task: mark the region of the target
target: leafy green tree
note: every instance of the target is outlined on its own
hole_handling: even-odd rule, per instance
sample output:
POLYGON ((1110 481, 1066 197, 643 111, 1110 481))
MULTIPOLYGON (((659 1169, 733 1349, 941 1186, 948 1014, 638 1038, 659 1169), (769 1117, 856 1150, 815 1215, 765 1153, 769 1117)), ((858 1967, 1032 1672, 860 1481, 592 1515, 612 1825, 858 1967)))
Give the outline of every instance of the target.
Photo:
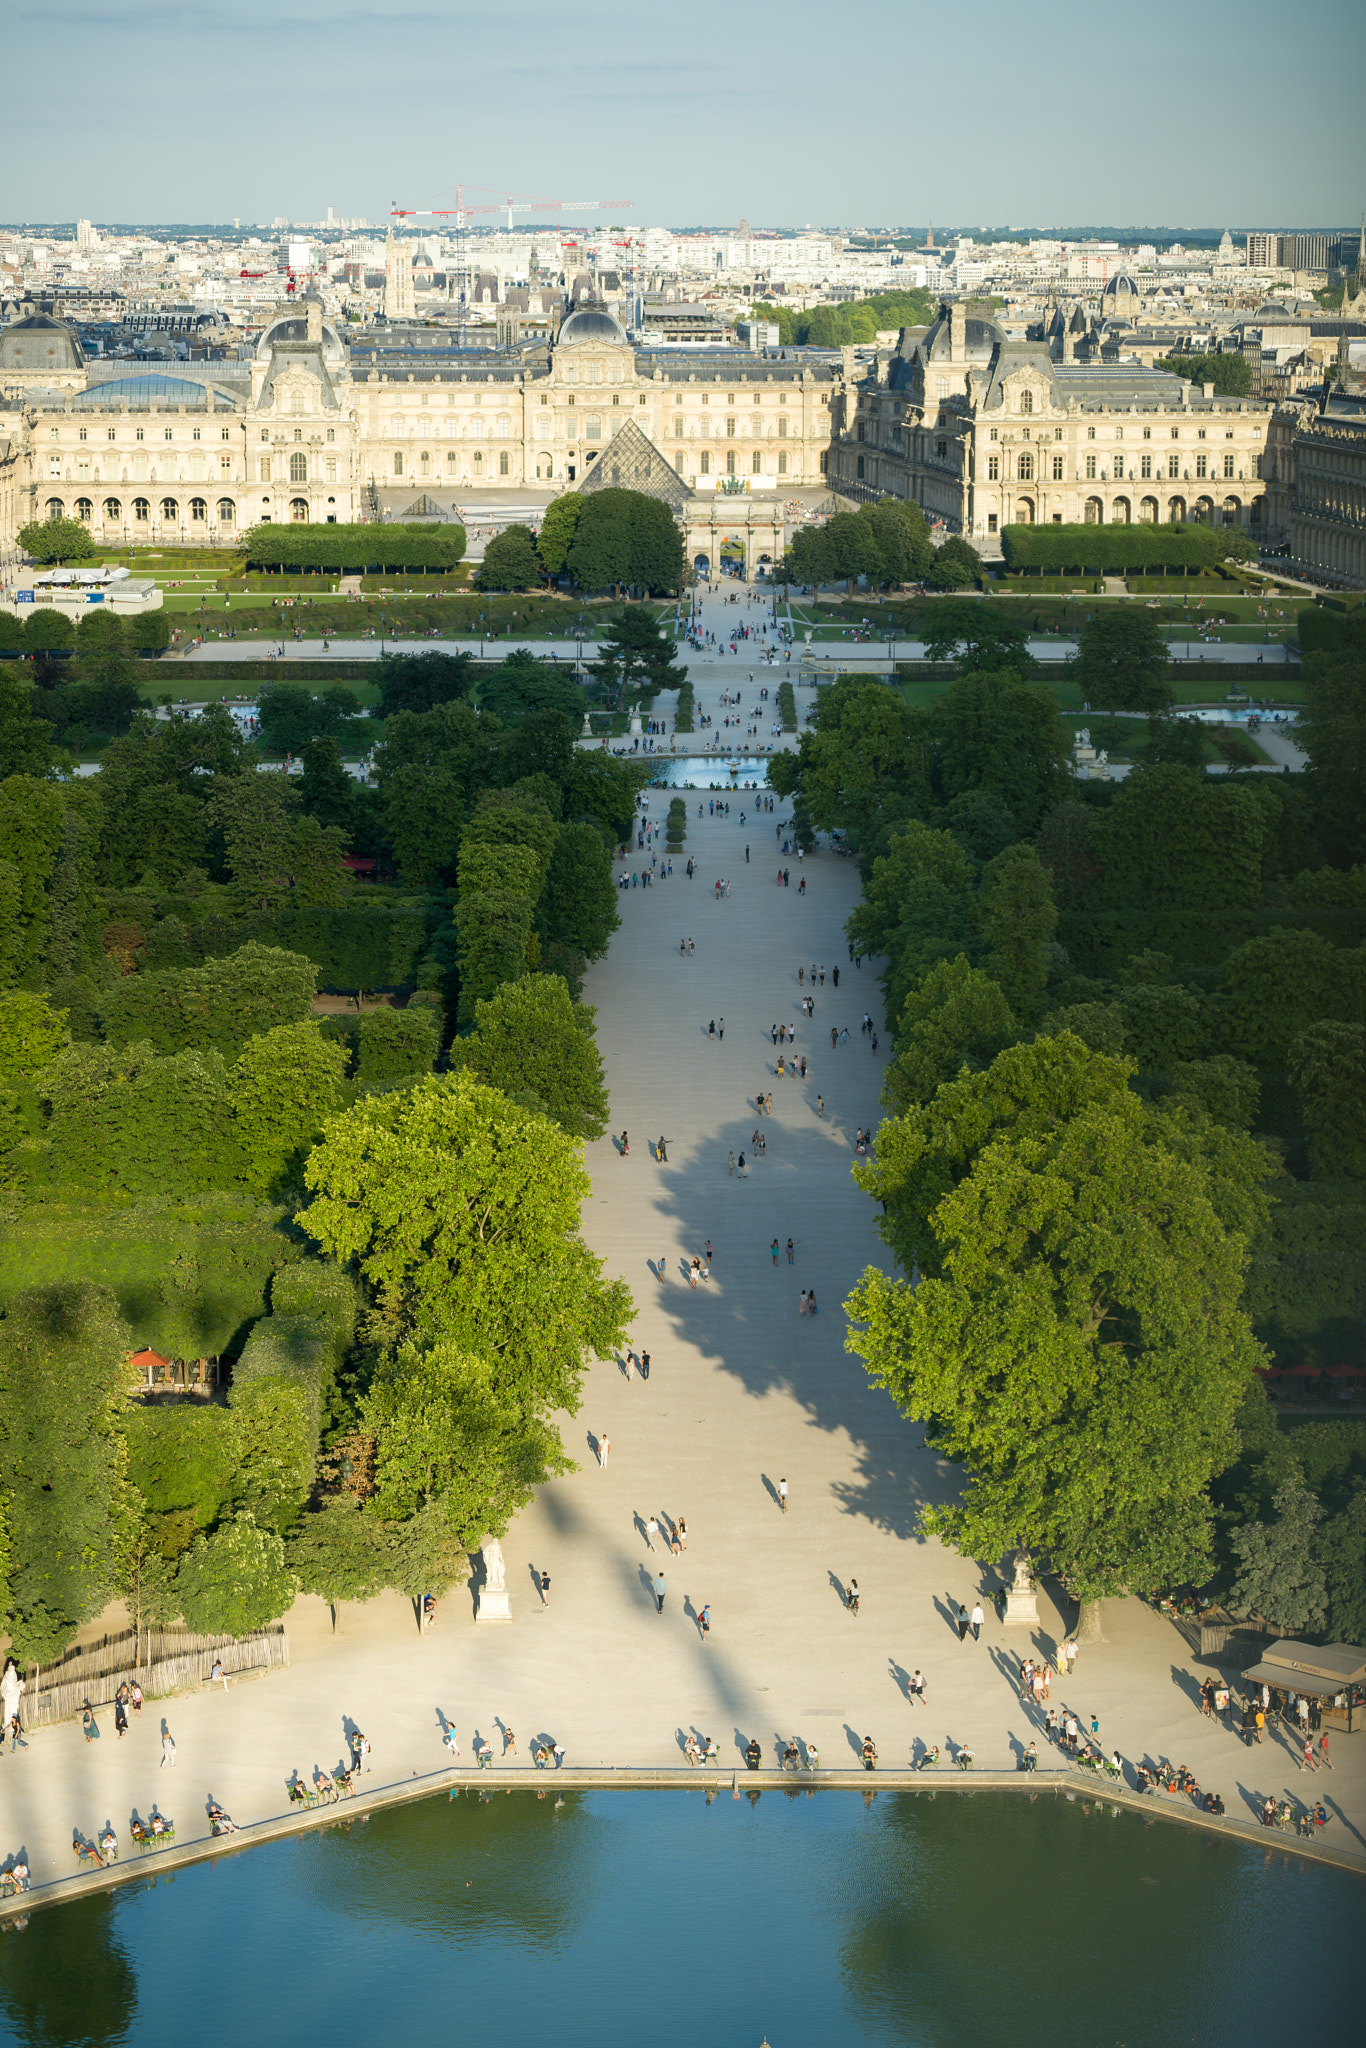
POLYGON ((489 728, 498 721, 479 717, 467 703, 449 703, 424 714, 400 713, 388 719, 376 759, 376 770, 388 838, 405 882, 426 883, 453 868, 467 809, 485 774, 489 728))
POLYGON ((417 655, 383 655, 376 671, 376 681, 380 692, 383 715, 387 720, 400 712, 426 713, 445 705, 465 701, 473 694, 475 678, 473 657, 469 653, 451 654, 430 651, 417 655))
POLYGON ((41 716, 35 715, 35 691, 30 683, 9 673, 0 672, 0 780, 13 776, 46 777, 56 757, 53 726, 41 716))
POLYGON ((39 522, 29 522, 20 528, 16 537, 20 548, 33 560, 40 563, 78 563, 92 560, 95 551, 90 529, 80 520, 58 517, 39 522))
MULTIPOLYGON (((966 1486, 959 1501, 924 1511, 921 1525, 972 1556, 994 1558, 1020 1542, 1043 1554, 1082 1602, 1207 1574, 1213 1541, 1209 1482, 1236 1455, 1235 1411, 1260 1354, 1238 1302, 1247 1247, 1219 1222, 1203 1171, 1156 1142, 1122 1064, 1088 1052, 1072 1037, 1008 1048, 985 1073, 946 1084, 928 1106, 899 1121, 897 1174, 920 1218, 905 1234, 926 1252, 918 1287, 869 1268, 847 1306, 853 1324, 848 1343, 906 1414, 927 1423, 936 1451, 964 1465, 966 1486)), ((869 1193, 887 1182, 885 1125, 875 1166, 855 1170, 869 1193)))
POLYGON ((1261 1093, 1261 1085, 1255 1070, 1244 1062, 1224 1053, 1207 1058, 1178 1061, 1173 1069, 1171 1099, 1200 1111, 1215 1122, 1240 1131, 1250 1130, 1255 1122, 1261 1093))
POLYGON ((929 742, 925 714, 879 683, 846 679, 821 692, 815 729, 802 734, 797 752, 774 755, 769 779, 780 797, 801 793, 817 831, 839 827, 870 835, 882 817, 893 815, 898 825, 908 817, 907 805, 929 805, 929 742))
POLYGON ((1147 759, 1151 763, 1173 763, 1199 772, 1203 771, 1205 760, 1205 742, 1204 729, 1199 720, 1189 717, 1173 717, 1163 714, 1153 714, 1148 719, 1147 759))
POLYGON ((130 1385, 128 1362, 132 1341, 112 1289, 88 1283, 60 1283, 17 1294, 7 1303, 0 1324, 0 1469, 7 1498, 11 1550, 9 1626, 17 1658, 48 1661, 70 1642, 80 1624, 99 1612, 112 1592, 116 1571, 114 1544, 129 1514, 121 1420, 130 1385))
POLYGON ((599 1139, 607 1129, 608 1097, 594 1032, 594 1009, 573 1001, 564 979, 542 973, 500 987, 491 998, 475 1005, 476 1029, 472 1035, 455 1040, 450 1051, 450 1068, 464 1071, 512 1099, 530 1094, 561 1129, 576 1139, 599 1139))
POLYGON ((909 907, 920 897, 927 883, 938 883, 954 902, 964 907, 971 903, 976 878, 972 862, 952 835, 912 820, 888 842, 887 852, 874 858, 861 900, 846 922, 845 933, 860 955, 889 953, 909 907))
POLYGON ((980 576, 982 567, 980 554, 961 536, 952 536, 936 550, 925 579, 932 588, 942 590, 959 590, 972 587, 980 576))
POLYGON ((357 1036, 357 1080, 367 1088, 389 1087, 431 1071, 439 1049, 440 1015, 427 1006, 411 1005, 402 1011, 383 1007, 361 1018, 357 1036))
POLYGON ((1020 836, 1005 805, 994 791, 987 788, 964 790, 945 806, 942 816, 943 824, 974 861, 984 865, 1020 836))
POLYGON ((1093 1051, 1117 1056, 1124 1051, 1124 1017, 1117 1005, 1093 1002, 1077 1002, 1049 1011, 1040 1022, 1037 1036, 1057 1036, 1066 1031, 1074 1035, 1093 1051))
POLYGON ((1233 1052, 1257 1064, 1279 1064, 1289 1056, 1291 1046, 1313 1026, 1334 1015, 1360 968, 1354 954, 1336 949, 1316 931, 1278 927, 1237 946, 1225 962, 1223 981, 1212 1002, 1212 1017, 1233 1052))
POLYGON ((334 737, 320 737, 305 742, 300 748, 305 769, 298 788, 302 809, 322 827, 335 829, 343 835, 343 844, 352 844, 358 819, 358 784, 343 766, 340 745, 334 737))
POLYGON ((454 1527, 445 1502, 436 1499, 406 1521, 388 1525, 386 1536, 386 1574, 390 1587, 416 1601, 427 1593, 438 1595, 469 1578, 470 1558, 454 1527))
POLYGON ((1214 352, 1191 355, 1180 355, 1154 360, 1153 369, 1167 372, 1194 385, 1212 385, 1216 395, 1240 397, 1246 396, 1251 389, 1252 365, 1241 353, 1214 352))
POLYGON ((124 976, 108 994, 100 1014, 104 1033, 113 1046, 145 1045, 147 1050, 168 1053, 191 1048, 213 1048, 234 1059, 252 1036, 282 1025, 300 1024, 309 1016, 317 981, 317 968, 304 956, 251 941, 232 954, 213 958, 196 968, 124 976))
POLYGON ((590 1185, 574 1142, 543 1117, 533 1115, 463 1073, 425 1080, 409 1093, 367 1098, 333 1121, 305 1171, 314 1199, 299 1220, 330 1257, 358 1268, 373 1291, 382 1326, 423 1346, 444 1339, 492 1364, 494 1392, 526 1414, 576 1413, 586 1356, 607 1354, 623 1337, 631 1300, 623 1282, 608 1282, 578 1235, 581 1206, 590 1185))
POLYGON ((998 982, 974 967, 961 955, 933 966, 904 1005, 896 1027, 896 1054, 886 1073, 882 1101, 893 1114, 930 1100, 942 1083, 955 1077, 965 1065, 975 1069, 988 1064, 1017 1034, 1017 1026, 998 982))
POLYGON ((619 759, 603 753, 574 750, 563 797, 564 818, 573 821, 592 820, 604 832, 610 844, 622 843, 631 836, 638 795, 652 772, 645 763, 619 759))
POLYGON ((884 497, 875 504, 860 506, 859 515, 871 529, 877 554, 877 580, 886 587, 900 586, 923 577, 931 564, 934 552, 923 512, 914 500, 884 497))
POLYGON ((520 591, 537 588, 541 580, 541 564, 536 551, 535 536, 530 528, 522 524, 512 524, 488 541, 474 580, 475 587, 481 591, 520 591))
POLYGON ((1098 604, 1080 626, 1076 653, 1071 660, 1072 676, 1086 704, 1114 714, 1123 711, 1159 715, 1166 713, 1174 699, 1167 646, 1157 614, 1139 604, 1098 604))
POLYGON ((45 608, 34 610, 33 615, 24 621, 23 651, 33 656, 47 653, 68 653, 74 648, 76 639, 75 628, 66 613, 45 608))
POLYGON ((1035 663, 1029 651, 1027 630, 1002 607, 985 599, 969 601, 947 599, 932 606, 924 636, 925 658, 939 662, 956 661, 961 675, 979 671, 996 677, 1011 669, 1027 680, 1035 675, 1035 663))
POLYGON ((543 515, 536 539, 541 566, 549 578, 559 577, 564 570, 574 541, 585 500, 577 492, 562 494, 548 505, 543 515))
POLYGON ((279 1026, 248 1039, 233 1069, 229 1086, 246 1184, 268 1197, 302 1185, 302 1167, 327 1118, 339 1107, 345 1058, 342 1047, 322 1037, 316 1024, 310 1021, 279 1026))
POLYGON ((244 1512, 229 1518, 207 1537, 200 1536, 182 1559, 176 1577, 176 1594, 186 1626, 198 1633, 243 1636, 261 1628, 287 1611, 298 1594, 298 1580, 286 1564, 284 1540, 271 1530, 259 1528, 252 1514, 244 1512))
POLYGON ((1296 739, 1309 758, 1309 780, 1331 860, 1343 866, 1366 859, 1366 693, 1362 686, 1362 662, 1359 652, 1309 654, 1303 665, 1303 694, 1306 701, 1297 716, 1296 739))
POLYGON ((1360 1643, 1366 1635, 1366 1480, 1357 1478, 1344 1507, 1325 1523, 1317 1546, 1324 1568, 1329 1605, 1328 1627, 1334 1641, 1360 1643))
POLYGON ((560 829, 534 917, 544 964, 577 982, 586 963, 604 957, 620 920, 610 855, 599 830, 591 824, 569 824, 560 829))
POLYGON ((975 671, 959 677, 935 702, 930 713, 930 729, 935 750, 934 777, 939 793, 947 800, 981 789, 997 798, 1021 833, 1033 832, 1048 809, 1063 797, 1070 785, 1065 738, 1054 693, 1044 686, 1022 681, 1009 670, 999 676, 975 671))
POLYGON ((1077 930, 1105 955, 1124 954, 1144 945, 1207 959, 1216 933, 1221 951, 1251 902, 1262 897, 1264 864, 1275 825, 1275 796, 1262 777, 1243 783, 1207 779, 1185 768, 1164 764, 1135 771, 1120 784, 1109 801, 1093 815, 1086 846, 1098 872, 1085 880, 1079 896, 1086 921, 1066 927, 1063 941, 1070 946, 1077 930))
POLYGON ((336 828, 324 827, 302 811, 299 793, 287 776, 279 773, 245 773, 217 779, 208 801, 210 817, 222 833, 230 875, 243 898, 266 911, 287 892, 295 901, 314 906, 338 903, 350 887, 350 878, 341 863, 345 843, 336 828))
POLYGON ((224 707, 215 705, 195 720, 155 721, 148 716, 137 717, 126 736, 113 739, 104 747, 98 786, 107 817, 116 820, 118 829, 103 832, 99 852, 99 880, 117 886, 132 886, 148 874, 171 886, 188 868, 208 866, 208 793, 243 766, 245 751, 240 733, 224 707))
POLYGON ((501 983, 517 981, 527 971, 534 907, 540 888, 540 864, 537 852, 529 846, 466 841, 462 846, 460 860, 460 894, 456 914, 460 976, 460 1022, 472 1018, 477 1001, 490 997, 501 983))
POLYGON ((491 712, 505 725, 510 725, 539 710, 553 709, 572 719, 581 717, 585 700, 582 689, 567 670, 557 664, 534 656, 528 648, 515 649, 492 674, 480 680, 479 699, 481 712, 491 712))
POLYGON ((827 523, 822 533, 822 558, 826 574, 833 579, 845 579, 851 595, 858 580, 866 575, 873 583, 880 579, 881 553, 871 523, 852 513, 837 513, 827 523))
MULTIPOLYGON (((582 497, 578 521, 565 561, 575 583, 584 590, 634 589, 653 594, 676 593, 682 586, 684 574, 683 537, 667 504, 631 490, 604 488, 582 497)), ((542 557, 545 561, 545 532, 542 528, 542 557)))
POLYGON ((406 1343, 380 1365, 362 1404, 363 1421, 376 1438, 376 1511, 400 1523, 437 1504, 466 1552, 478 1547, 485 1532, 502 1535, 515 1513, 530 1501, 538 1484, 573 1469, 552 1424, 499 1393, 497 1369, 485 1359, 463 1353, 455 1343, 439 1341, 426 1349, 406 1343))
POLYGON ((1124 1018, 1125 1049, 1141 1066, 1171 1071, 1183 1062, 1195 1062, 1210 1048, 1201 999, 1196 992, 1179 984, 1156 985, 1139 983, 1117 988, 1114 998, 1124 1018))
POLYGON ((1291 1046, 1289 1065, 1300 1103, 1301 1116, 1310 1137, 1314 1173, 1323 1179, 1366 1179, 1366 1029, 1361 1024, 1321 1021, 1302 1033, 1291 1046))
POLYGON ((978 903, 978 919, 981 935, 989 950, 984 963, 987 972, 999 983, 1016 1018, 1032 1021, 1038 1015, 1048 975, 1048 959, 1044 949, 1056 926, 1056 913, 1046 872, 1032 846, 1021 843, 1006 849, 983 870, 978 903))
POLYGON ((50 1063, 60 1049, 70 1041, 65 1012, 53 1009, 44 994, 12 989, 0 995, 0 1090, 31 1085, 40 1071, 50 1063))
POLYGON ((297 1579, 301 1591, 319 1596, 330 1605, 334 1634, 338 1624, 338 1609, 343 1601, 365 1603, 375 1597, 388 1582, 388 1533, 380 1521, 364 1511, 361 1501, 350 1494, 326 1500, 317 1511, 302 1516, 285 1545, 288 1567, 297 1579))
POLYGON ((1321 1628, 1328 1614, 1326 1575, 1317 1553, 1317 1529, 1324 1516, 1320 1504, 1297 1474, 1288 1479, 1274 1497, 1274 1521, 1246 1524, 1232 1531, 1232 1546, 1239 1564, 1229 1599, 1235 1613, 1260 1616, 1276 1634, 1296 1634, 1321 1628))
POLYGON ((289 681, 268 682, 258 694, 258 714, 261 746, 270 753, 300 754, 309 743, 325 737, 338 741, 360 709, 359 700, 352 691, 335 683, 316 695, 304 684, 289 681))

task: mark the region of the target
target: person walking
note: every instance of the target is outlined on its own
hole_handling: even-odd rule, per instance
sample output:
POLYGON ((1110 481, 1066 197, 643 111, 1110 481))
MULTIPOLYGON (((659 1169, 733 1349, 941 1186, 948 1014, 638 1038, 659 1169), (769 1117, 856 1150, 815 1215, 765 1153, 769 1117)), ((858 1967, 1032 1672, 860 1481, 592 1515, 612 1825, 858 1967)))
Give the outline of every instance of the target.
POLYGON ((714 1017, 709 1023, 709 1037, 714 1040, 716 1036, 716 1026, 714 1017))
POLYGON ((980 1640, 980 1634, 984 1619, 984 1613, 979 1601, 974 1604, 971 1616, 971 1624, 975 1642, 980 1640))
POLYGON ((927 1705, 927 1697, 926 1682, 918 1666, 913 1673, 908 1685, 909 1696, 912 1703, 919 1702, 927 1705))
POLYGON ((793 1239, 789 1237, 786 1247, 787 1257, 787 1261, 789 1265, 793 1265, 795 1261, 795 1244, 793 1239))
POLYGON ((668 1163, 667 1148, 667 1141, 662 1134, 657 1141, 657 1158, 659 1163, 668 1163))
POLYGON ((705 1644, 708 1640, 710 1628, 710 1605, 706 1602, 698 1614, 698 1629, 700 1637, 705 1644))
POLYGON ((964 1641, 970 1624, 970 1617, 966 1607, 961 1602, 956 1617, 960 1643, 964 1641))
POLYGON ((785 1477, 781 1477, 778 1484, 778 1502, 782 1513, 786 1514, 788 1510, 788 1483, 785 1477))
POLYGON ((161 1767, 174 1769, 176 1764, 176 1744, 168 1728, 163 1723, 162 1738, 162 1748, 161 1767))
POLYGON ((605 1430, 599 1438, 598 1447, 598 1458, 600 1469, 606 1469, 610 1453, 610 1440, 605 1430))
POLYGON ((656 1577, 653 1584, 653 1590, 657 1605, 657 1613, 662 1613, 667 1592, 667 1583, 662 1570, 656 1577))
POLYGON ((724 1016, 719 1019, 717 1031, 718 1041, 723 1041, 724 1037, 724 1016))
POLYGON ((659 1525, 656 1517, 652 1515, 645 1521, 645 1532, 647 1545, 653 1553, 654 1547, 654 1538, 659 1532, 659 1525))
POLYGON ((629 1139, 627 1131, 623 1130, 621 1134, 620 1144, 621 1154, 624 1157, 629 1156, 629 1139))
POLYGON ((817 1300, 813 1289, 808 1292, 807 1301, 807 1314, 813 1317, 817 1315, 817 1300))
POLYGON ((539 1576, 539 1585, 541 1600, 543 1608, 548 1606, 551 1579, 548 1570, 542 1570, 539 1576))
POLYGON ((839 969, 836 964, 832 969, 832 980, 833 986, 837 988, 839 984, 839 969))
POLYGON ((1319 1740, 1318 1763, 1319 1767, 1333 1768, 1329 1748, 1328 1732, 1324 1730, 1321 1734, 1319 1740))
POLYGON ((818 1117, 823 1119, 824 1115, 824 1101, 822 1093, 817 1095, 817 1109, 818 1117))
POLYGON ((805 1316, 807 1312, 807 1290, 802 1290, 799 1297, 799 1316, 805 1316))
POLYGON ((779 1263, 780 1249, 781 1251, 779 1240, 775 1237, 771 1244, 770 1249, 773 1267, 776 1269, 779 1263))

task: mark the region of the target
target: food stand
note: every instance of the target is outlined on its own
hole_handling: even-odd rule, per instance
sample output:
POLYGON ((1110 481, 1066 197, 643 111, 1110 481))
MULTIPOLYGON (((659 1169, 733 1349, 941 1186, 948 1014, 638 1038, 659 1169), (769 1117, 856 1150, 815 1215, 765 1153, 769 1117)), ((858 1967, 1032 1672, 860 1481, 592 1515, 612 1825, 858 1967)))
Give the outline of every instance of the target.
POLYGON ((1317 1646, 1288 1638, 1271 1643, 1263 1652, 1259 1662, 1244 1672, 1244 1680, 1277 1688, 1288 1694, 1304 1694, 1321 1699, 1322 1725, 1350 1732, 1366 1718, 1366 1649, 1344 1644, 1317 1646))

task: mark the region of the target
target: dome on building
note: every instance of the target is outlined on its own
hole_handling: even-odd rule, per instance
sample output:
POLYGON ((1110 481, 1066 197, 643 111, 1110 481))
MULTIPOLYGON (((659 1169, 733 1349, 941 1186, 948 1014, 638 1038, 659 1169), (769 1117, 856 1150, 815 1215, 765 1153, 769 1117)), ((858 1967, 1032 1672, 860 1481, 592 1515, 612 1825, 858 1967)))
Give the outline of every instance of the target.
MULTIPOLYGON (((275 320, 263 331, 255 351, 258 358, 269 358, 274 345, 287 343, 304 344, 308 341, 307 316, 299 317, 286 315, 275 320)), ((322 325, 322 350, 324 363, 343 363, 346 358, 346 348, 332 325, 324 321, 322 325)))
POLYGON ((585 306, 569 315, 561 326, 558 337, 558 345, 562 346, 593 342, 629 346, 628 337, 616 319, 602 306, 594 304, 585 306))
POLYGON ((0 371, 25 371, 51 374, 83 369, 85 358, 74 331, 64 323, 48 315, 34 314, 17 320, 0 330, 0 371))
POLYGON ((1141 296, 1139 284, 1128 272, 1118 272, 1106 284, 1103 296, 1112 298, 1141 296))

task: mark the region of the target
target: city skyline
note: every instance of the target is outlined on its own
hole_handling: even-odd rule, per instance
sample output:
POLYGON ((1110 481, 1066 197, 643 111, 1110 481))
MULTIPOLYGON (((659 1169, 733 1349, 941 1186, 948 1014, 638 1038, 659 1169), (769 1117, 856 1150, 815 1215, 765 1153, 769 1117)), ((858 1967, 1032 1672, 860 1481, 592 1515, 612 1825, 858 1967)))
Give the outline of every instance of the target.
POLYGON ((607 1, 573 20, 534 4, 493 18, 462 6, 378 0, 340 12, 299 0, 282 14, 190 0, 61 0, 53 9, 24 4, 12 19, 9 46, 16 76, 40 77, 55 34, 76 42, 81 60, 64 75, 60 117, 45 99, 14 108, 6 211, 14 221, 50 224, 86 215, 131 224, 323 221, 328 210, 381 223, 391 207, 453 207, 458 183, 479 204, 511 191, 546 200, 600 195, 629 201, 632 224, 748 218, 776 229, 900 220, 1067 222, 1255 222, 1278 226, 1357 217, 1364 168, 1352 86, 1366 47, 1360 13, 1337 0, 1314 0, 1302 20, 1306 51, 1333 50, 1335 62, 1315 65, 1311 90, 1286 95, 1287 54, 1280 20, 1266 4, 1209 6, 1198 16, 1159 0, 1136 39, 1130 21, 1071 10, 1042 34, 997 0, 973 13, 973 48, 988 55, 986 75, 965 74, 957 26, 875 0, 838 56, 827 10, 796 0, 778 24, 699 1, 684 27, 607 1), (1275 127, 1276 149, 1256 154, 1237 139, 1263 120, 1275 127), (1029 136, 1057 137, 1059 115, 1075 123, 1073 148, 1037 147, 1029 136), (54 164, 50 144, 58 117, 81 144, 54 164), (130 118, 144 146, 129 150, 130 118))

